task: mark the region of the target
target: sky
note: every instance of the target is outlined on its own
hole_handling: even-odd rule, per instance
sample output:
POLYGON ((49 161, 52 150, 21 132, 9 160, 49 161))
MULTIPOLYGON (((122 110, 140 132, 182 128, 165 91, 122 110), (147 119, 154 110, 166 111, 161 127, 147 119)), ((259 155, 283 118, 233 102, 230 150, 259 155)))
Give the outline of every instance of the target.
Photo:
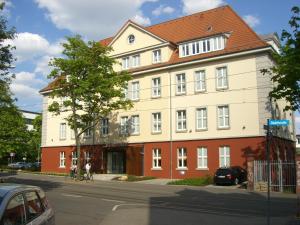
MULTIPOLYGON (((6 7, 2 14, 7 18, 9 26, 14 26, 17 31, 17 37, 13 40, 7 42, 17 47, 14 53, 16 59, 14 71, 16 78, 11 85, 11 89, 17 99, 17 104, 21 109, 39 112, 42 110, 42 98, 38 91, 49 83, 47 76, 51 70, 48 65, 49 60, 54 57, 60 57, 62 49, 61 44, 65 39, 66 36, 72 36, 79 33, 85 40, 93 40, 97 41, 114 35, 129 18, 137 23, 146 26, 151 25, 172 19, 224 5, 229 5, 259 34, 264 34, 276 32, 280 35, 283 29, 289 29, 288 22, 291 15, 291 8, 294 6, 300 6, 300 0, 254 0, 248 1, 226 0, 84 0, 0 0, 6 2, 6 7)), ((300 133, 300 118, 299 113, 296 113, 297 133, 300 133)))

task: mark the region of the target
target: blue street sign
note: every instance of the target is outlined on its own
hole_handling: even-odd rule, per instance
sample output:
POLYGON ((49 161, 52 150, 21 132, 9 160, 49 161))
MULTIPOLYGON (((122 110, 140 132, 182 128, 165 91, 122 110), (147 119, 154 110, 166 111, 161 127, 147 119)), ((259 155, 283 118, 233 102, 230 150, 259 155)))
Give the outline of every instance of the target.
POLYGON ((288 126, 289 124, 289 120, 269 120, 269 126, 288 126))

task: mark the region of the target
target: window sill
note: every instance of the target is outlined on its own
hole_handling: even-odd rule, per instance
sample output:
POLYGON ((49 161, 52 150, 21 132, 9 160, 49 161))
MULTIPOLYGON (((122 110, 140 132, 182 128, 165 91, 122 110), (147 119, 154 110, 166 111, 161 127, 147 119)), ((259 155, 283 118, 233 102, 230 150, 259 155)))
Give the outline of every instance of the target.
POLYGON ((59 141, 65 141, 67 139, 65 138, 60 138, 59 141))
POLYGON ((87 139, 91 139, 91 136, 85 136, 82 138, 87 139))
POLYGON ((208 128, 205 128, 201 129, 197 129, 194 131, 199 132, 208 131, 208 128))
POLYGON ((176 96, 179 96, 186 95, 186 92, 182 93, 176 93, 176 96))
POLYGON ((196 170, 204 171, 208 171, 210 169, 208 168, 196 168, 196 170))
POLYGON ((140 101, 140 99, 131 99, 131 101, 136 102, 140 101))
POLYGON ((230 129, 230 125, 229 127, 219 127, 216 129, 221 130, 229 130, 230 129))
POLYGON ((216 88, 216 91, 225 91, 229 89, 228 87, 219 87, 221 88, 216 88))
POLYGON ((195 90, 195 94, 207 93, 207 90, 195 90))
POLYGON ((161 95, 157 96, 151 96, 152 99, 156 99, 161 98, 161 95))
POLYGON ((184 171, 182 170, 186 171, 189 169, 186 167, 182 168, 176 168, 176 170, 180 171, 184 171))
POLYGON ((63 169, 67 167, 65 166, 59 166, 59 168, 63 169))
POLYGON ((187 133, 187 129, 185 130, 176 130, 176 133, 187 133))
POLYGON ((130 136, 139 136, 141 134, 139 133, 131 133, 130 136))
POLYGON ((151 168, 152 171, 161 171, 163 169, 161 168, 151 168))
POLYGON ((158 135, 162 134, 162 131, 157 131, 159 132, 151 132, 152 135, 158 135))

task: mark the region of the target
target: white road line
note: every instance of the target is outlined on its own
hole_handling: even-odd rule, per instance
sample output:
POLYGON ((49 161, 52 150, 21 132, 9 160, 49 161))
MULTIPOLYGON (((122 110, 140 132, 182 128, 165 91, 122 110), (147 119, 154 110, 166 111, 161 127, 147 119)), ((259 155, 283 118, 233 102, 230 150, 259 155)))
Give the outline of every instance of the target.
POLYGON ((144 204, 140 203, 142 204, 137 203, 134 203, 130 204, 123 204, 115 205, 112 209, 112 211, 115 211, 119 208, 117 207, 124 206, 131 206, 140 205, 144 205, 145 206, 146 205, 147 207, 147 204, 144 204))
POLYGON ((125 201, 116 200, 112 199, 108 199, 102 198, 101 200, 110 202, 114 202, 125 203, 125 201))
POLYGON ((62 194, 63 196, 70 197, 79 198, 84 197, 80 195, 68 194, 62 194))

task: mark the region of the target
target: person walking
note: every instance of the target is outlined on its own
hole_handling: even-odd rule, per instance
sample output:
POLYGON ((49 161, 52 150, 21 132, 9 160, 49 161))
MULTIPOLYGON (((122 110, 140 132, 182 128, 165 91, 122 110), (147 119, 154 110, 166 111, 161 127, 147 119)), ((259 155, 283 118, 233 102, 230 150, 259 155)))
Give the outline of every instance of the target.
POLYGON ((87 177, 87 179, 90 179, 90 173, 91 165, 88 161, 85 166, 87 177))

